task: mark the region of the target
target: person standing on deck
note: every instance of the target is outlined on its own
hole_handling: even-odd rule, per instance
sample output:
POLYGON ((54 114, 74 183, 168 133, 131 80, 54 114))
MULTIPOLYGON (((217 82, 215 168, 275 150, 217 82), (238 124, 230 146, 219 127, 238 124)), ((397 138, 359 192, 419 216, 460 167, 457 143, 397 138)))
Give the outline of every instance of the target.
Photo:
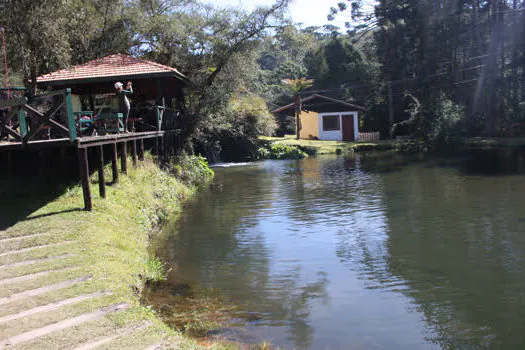
POLYGON ((119 112, 123 114, 124 120, 124 126, 125 132, 129 132, 128 129, 128 119, 130 111, 130 104, 129 100, 127 96, 133 94, 132 83, 128 82, 125 91, 123 88, 123 84, 120 82, 115 83, 115 87, 117 91, 116 93, 118 98, 119 106, 119 112))

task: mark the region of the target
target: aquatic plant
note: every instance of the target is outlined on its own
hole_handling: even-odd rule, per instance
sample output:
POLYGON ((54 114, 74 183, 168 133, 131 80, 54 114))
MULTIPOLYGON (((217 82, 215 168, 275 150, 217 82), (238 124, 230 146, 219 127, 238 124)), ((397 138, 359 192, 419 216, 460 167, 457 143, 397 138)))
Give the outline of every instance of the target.
POLYGON ((146 284, 152 285, 167 280, 167 273, 166 266, 161 260, 156 257, 150 257, 147 261, 145 265, 145 269, 143 278, 146 284))
POLYGON ((168 167, 171 174, 182 181, 185 184, 196 187, 201 187, 210 183, 214 176, 214 172, 209 166, 208 161, 200 155, 188 155, 184 153, 176 158, 170 160, 168 167))
POLYGON ((258 151, 258 159, 302 159, 308 156, 308 154, 300 149, 298 146, 285 144, 273 143, 268 146, 264 147, 260 147, 258 151))

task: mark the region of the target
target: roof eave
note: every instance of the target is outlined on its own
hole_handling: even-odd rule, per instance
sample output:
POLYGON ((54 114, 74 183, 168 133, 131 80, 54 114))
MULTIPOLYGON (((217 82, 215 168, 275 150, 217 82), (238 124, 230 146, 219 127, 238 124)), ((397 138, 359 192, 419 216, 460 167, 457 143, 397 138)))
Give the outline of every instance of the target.
POLYGON ((59 86, 75 84, 84 83, 86 84, 91 83, 104 82, 120 80, 145 79, 152 78, 173 77, 178 79, 188 85, 193 85, 193 83, 186 77, 180 73, 176 72, 161 72, 159 73, 149 73, 131 74, 115 76, 108 76, 88 78, 76 79, 47 80, 41 81, 37 77, 37 85, 42 86, 59 86))

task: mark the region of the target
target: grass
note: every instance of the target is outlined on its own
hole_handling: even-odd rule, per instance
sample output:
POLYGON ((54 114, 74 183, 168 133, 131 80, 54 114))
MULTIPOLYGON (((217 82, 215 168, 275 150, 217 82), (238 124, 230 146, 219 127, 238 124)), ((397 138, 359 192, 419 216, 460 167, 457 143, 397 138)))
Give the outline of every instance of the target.
POLYGON ((294 145, 298 146, 307 153, 320 155, 329 154, 337 154, 363 150, 374 150, 395 149, 395 143, 391 141, 363 142, 328 141, 320 140, 296 140, 294 135, 287 135, 283 138, 275 137, 260 136, 259 139, 262 143, 281 144, 288 145, 294 145))

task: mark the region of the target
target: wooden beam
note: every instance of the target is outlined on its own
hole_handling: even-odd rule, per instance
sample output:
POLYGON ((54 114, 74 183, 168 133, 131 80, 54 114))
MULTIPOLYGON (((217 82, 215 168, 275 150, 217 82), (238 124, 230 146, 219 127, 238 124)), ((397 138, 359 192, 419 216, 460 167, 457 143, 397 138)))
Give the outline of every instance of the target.
POLYGON ((22 138, 21 135, 10 127, 6 125, 7 126, 4 126, 5 131, 10 135, 16 139, 17 141, 21 141, 22 138))
POLYGON ((44 115, 26 104, 23 109, 29 112, 36 114, 40 117, 44 119, 40 123, 33 127, 31 129, 29 133, 23 137, 23 142, 27 143, 29 141, 45 126, 47 125, 51 117, 55 114, 64 106, 64 102, 61 102, 52 109, 50 110, 44 115))
POLYGON ((132 155, 133 167, 136 167, 137 165, 137 144, 136 140, 133 140, 132 143, 132 155))
POLYGON ((138 154, 139 160, 143 161, 144 159, 144 139, 140 139, 139 156, 138 154))
POLYGON ((59 123, 52 119, 49 119, 49 121, 51 125, 56 127, 60 130, 62 131, 67 135, 69 135, 69 129, 65 127, 59 123))
POLYGON ((84 204, 84 209, 88 211, 92 211, 92 201, 90 185, 89 178, 89 172, 88 153, 87 149, 78 148, 78 156, 80 176, 81 181, 83 190, 84 204))
POLYGON ((111 154, 112 160, 111 158, 112 164, 112 169, 113 183, 117 183, 118 181, 119 174, 118 173, 118 166, 117 161, 118 157, 117 150, 117 144, 116 142, 112 144, 112 150, 111 154))
POLYGON ((100 195, 102 198, 106 198, 106 189, 105 185, 104 168, 104 159, 103 146, 101 145, 99 146, 98 147, 98 155, 99 165, 98 169, 99 187, 99 191, 100 195))
POLYGON ((122 142, 121 145, 121 172, 125 174, 127 174, 127 142, 122 142))

